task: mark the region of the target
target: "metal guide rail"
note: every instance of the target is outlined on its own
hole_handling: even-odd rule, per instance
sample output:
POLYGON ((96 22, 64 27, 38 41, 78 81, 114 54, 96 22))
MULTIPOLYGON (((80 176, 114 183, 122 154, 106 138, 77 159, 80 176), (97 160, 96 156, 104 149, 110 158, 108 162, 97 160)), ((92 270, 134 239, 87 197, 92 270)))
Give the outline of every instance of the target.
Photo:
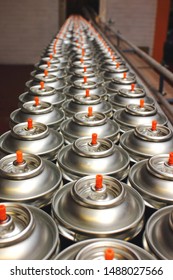
POLYGON ((173 74, 163 66, 156 61, 151 57, 128 40, 119 32, 115 32, 106 24, 100 21, 94 11, 90 9, 89 10, 85 9, 84 12, 86 18, 91 22, 94 27, 98 32, 104 39, 111 48, 115 52, 120 54, 124 59, 129 68, 134 71, 139 81, 144 87, 149 95, 154 97, 157 101, 155 105, 160 110, 166 115, 169 121, 168 125, 172 130, 173 126, 173 106, 170 105, 167 99, 163 96, 165 92, 165 81, 168 85, 168 91, 173 94, 173 74), (150 69, 154 72, 150 75, 157 75, 156 83, 152 83, 147 74, 147 76, 140 71, 140 68, 150 69), (135 55, 142 61, 142 65, 145 63, 143 66, 137 66, 133 63, 134 59, 130 59, 127 53, 130 53, 135 55))

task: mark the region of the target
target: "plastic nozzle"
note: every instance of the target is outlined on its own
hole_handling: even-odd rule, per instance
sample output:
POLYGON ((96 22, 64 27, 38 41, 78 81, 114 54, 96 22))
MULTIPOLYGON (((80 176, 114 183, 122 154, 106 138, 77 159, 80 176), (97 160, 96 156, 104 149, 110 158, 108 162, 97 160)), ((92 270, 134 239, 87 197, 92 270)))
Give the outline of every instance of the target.
POLYGON ((54 47, 53 49, 53 53, 56 54, 56 48, 54 47))
POLYGON ((127 75, 126 71, 124 74, 123 72, 123 79, 126 79, 127 75))
POLYGON ((152 131, 156 131, 157 129, 157 122, 158 121, 154 120, 152 122, 152 129, 151 127, 152 131))
POLYGON ((6 220, 7 219, 6 210, 6 206, 4 205, 0 205, 0 222, 2 222, 6 220))
POLYGON ((81 63, 84 63, 84 59, 82 57, 80 60, 81 63))
POLYGON ((39 99, 37 96, 35 98, 34 96, 35 106, 38 106, 40 102, 39 103, 39 99))
POLYGON ((49 57, 51 60, 53 58, 53 54, 50 54, 49 57))
POLYGON ((33 128, 33 121, 30 117, 27 121, 28 124, 27 129, 29 130, 33 128))
POLYGON ((140 108, 143 108, 144 106, 144 99, 141 99, 140 102, 140 108))
POLYGON ((96 145, 97 143, 97 134, 95 133, 92 134, 92 139, 91 143, 92 145, 96 145))
POLYGON ((23 155, 22 151, 18 150, 17 152, 16 150, 16 162, 19 164, 23 163, 24 159, 23 161, 23 155))
POLYGON ((86 55, 85 54, 85 49, 82 49, 82 56, 86 55))
POLYGON ((169 158, 168 163, 169 165, 173 165, 173 152, 170 152, 169 154, 169 158))
POLYGON ((50 64, 51 64, 49 60, 47 63, 48 68, 49 66, 50 68, 50 64))
POLYGON ((131 84, 131 91, 134 91, 135 87, 135 84, 131 84))
POLYGON ((40 85, 41 90, 44 89, 44 82, 42 81, 41 80, 40 85))
POLYGON ((88 107, 88 117, 94 116, 93 115, 93 108, 92 107, 88 107))
POLYGON ((105 260, 113 260, 114 258, 114 254, 115 256, 113 249, 109 248, 108 247, 105 251, 105 255, 103 256, 105 256, 105 260))
POLYGON ((45 77, 48 76, 48 72, 45 68, 44 73, 45 77))
POLYGON ((86 92, 85 97, 89 97, 90 95, 90 90, 88 89, 86 89, 86 92))
POLYGON ((118 69, 120 65, 120 63, 116 63, 116 68, 118 69))
POLYGON ((95 189, 98 190, 102 189, 103 185, 103 176, 99 174, 95 176, 97 177, 96 178, 95 189))
POLYGON ((84 72, 88 71, 87 70, 87 67, 85 65, 84 67, 84 72))
POLYGON ((83 79, 85 84, 86 82, 87 84, 87 77, 85 75, 83 79))

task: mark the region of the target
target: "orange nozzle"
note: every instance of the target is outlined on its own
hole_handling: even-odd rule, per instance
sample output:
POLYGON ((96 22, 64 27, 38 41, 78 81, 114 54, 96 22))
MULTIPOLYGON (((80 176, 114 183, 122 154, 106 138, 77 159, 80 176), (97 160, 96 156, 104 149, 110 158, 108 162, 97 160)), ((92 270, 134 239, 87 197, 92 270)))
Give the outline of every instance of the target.
POLYGON ((84 61, 83 57, 82 59, 81 57, 80 62, 83 63, 84 61))
POLYGON ((120 63, 116 63, 116 68, 118 69, 120 65, 120 63))
POLYGON ((56 54, 56 48, 54 47, 53 49, 53 53, 56 54))
POLYGON ((92 107, 88 107, 88 117, 94 116, 93 115, 93 108, 92 107))
POLYGON ((84 72, 88 71, 87 70, 87 67, 85 65, 84 67, 84 72))
POLYGON ((115 56, 113 56, 112 59, 112 61, 115 61, 115 56))
POLYGON ((50 54, 49 57, 51 60, 53 58, 53 54, 50 54))
POLYGON ((84 83, 87 83, 87 77, 85 75, 84 77, 83 80, 84 78, 84 83))
POLYGON ((131 84, 131 91, 134 91, 135 87, 135 84, 131 84))
POLYGON ((97 143, 97 134, 95 133, 92 134, 92 139, 91 143, 92 145, 96 145, 97 143))
POLYGON ((96 178, 95 189, 98 190, 102 189, 103 183, 103 176, 99 174, 95 176, 97 177, 96 178))
POLYGON ((123 72, 123 78, 126 79, 127 75, 126 71, 124 74, 123 72))
POLYGON ((144 99, 141 99, 140 102, 140 108, 143 108, 144 106, 144 99))
POLYGON ((152 131, 156 131, 157 127, 157 122, 158 121, 154 120, 152 122, 152 129, 151 127, 152 131))
POLYGON ((50 68, 50 64, 51 64, 49 60, 47 63, 48 68, 49 66, 50 68))
POLYGON ((170 152, 169 154, 169 158, 168 163, 169 165, 173 165, 173 152, 170 152))
POLYGON ((27 128, 28 130, 33 128, 33 121, 30 117, 27 121, 28 125, 27 128))
POLYGON ((82 48, 82 56, 86 55, 85 54, 85 49, 82 48))
POLYGON ((0 205, 0 222, 2 222, 6 220, 7 219, 6 210, 6 206, 4 205, 0 205))
POLYGON ((86 89, 86 93, 85 97, 89 97, 90 95, 90 90, 88 89, 86 89))
POLYGON ((45 68, 44 73, 45 77, 48 76, 48 72, 45 68))
POLYGON ((43 89, 44 89, 44 82, 42 80, 40 83, 40 88, 43 89))
POLYGON ((105 251, 105 255, 103 256, 105 256, 105 260, 113 260, 114 258, 114 254, 115 256, 113 249, 109 248, 108 247, 105 251))
POLYGON ((35 104, 35 106, 38 106, 39 104, 39 98, 37 96, 34 98, 35 104))
POLYGON ((23 163, 23 155, 22 151, 18 150, 17 152, 16 150, 16 162, 20 164, 23 163))

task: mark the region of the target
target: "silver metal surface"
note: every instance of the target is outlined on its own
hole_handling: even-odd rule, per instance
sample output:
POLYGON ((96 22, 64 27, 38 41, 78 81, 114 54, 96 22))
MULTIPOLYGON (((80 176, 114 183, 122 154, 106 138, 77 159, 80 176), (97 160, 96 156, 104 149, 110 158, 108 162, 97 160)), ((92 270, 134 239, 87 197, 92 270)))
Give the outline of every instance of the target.
POLYGON ((92 239, 80 241, 70 246, 59 253, 56 258, 58 260, 74 260, 78 259, 93 260, 104 260, 104 253, 107 248, 110 248, 114 250, 115 254, 114 260, 131 259, 136 255, 140 260, 153 260, 154 258, 153 256, 143 249, 129 242, 124 241, 122 240, 107 238, 94 238, 96 239, 92 239), (84 253, 86 249, 88 254, 84 253))
POLYGON ((166 260, 173 260, 173 206, 169 206, 159 210, 154 213, 147 222, 145 230, 143 242, 144 248, 153 254, 157 259, 166 260))
POLYGON ((157 108, 152 105, 146 104, 145 103, 143 107, 137 104, 128 104, 125 109, 120 109, 115 112, 113 116, 114 120, 120 125, 120 128, 122 132, 127 131, 139 125, 146 124, 151 124, 152 120, 156 120, 159 125, 166 125, 168 121, 166 116, 162 113, 157 110, 157 108))
POLYGON ((23 153, 23 162, 18 162, 17 158, 15 154, 11 154, 4 157, 0 160, 0 201, 19 202, 27 203, 41 208, 42 207, 49 204, 55 191, 62 185, 62 174, 55 164, 49 161, 32 154, 27 154, 23 153))
POLYGON ((142 197, 132 188, 125 184, 123 184, 114 178, 107 176, 103 176, 103 182, 102 187, 98 190, 96 187, 96 176, 86 176, 77 181, 69 183, 59 190, 55 195, 52 202, 52 214, 58 225, 59 231, 65 237, 74 241, 80 241, 80 240, 98 237, 102 238, 105 237, 111 237, 128 240, 137 235, 141 230, 143 226, 143 219, 145 207, 142 197))
POLYGON ((51 104, 47 102, 40 101, 38 105, 33 101, 29 101, 24 103, 21 108, 14 110, 10 115, 10 126, 11 128, 15 125, 19 123, 25 122, 30 118, 32 118, 34 122, 39 122, 45 124, 51 128, 55 129, 59 129, 60 123, 64 120, 65 116, 64 112, 58 108, 55 107, 51 104))
POLYGON ((132 159, 135 161, 139 161, 145 159, 146 159, 154 155, 164 153, 168 153, 173 150, 173 132, 167 127, 158 124, 156 130, 152 130, 152 125, 139 125, 133 130, 128 131, 122 134, 120 139, 120 143, 121 147, 127 151, 132 159))
POLYGON ((68 143, 68 144, 73 142, 77 139, 81 137, 91 137, 89 136, 93 134, 91 133, 96 133, 98 134, 100 138, 107 138, 116 143, 119 141, 120 134, 119 127, 114 121, 107 118, 105 114, 93 111, 92 115, 90 117, 87 111, 84 112, 81 112, 77 113, 70 119, 66 120, 61 123, 60 130, 64 137, 66 143, 68 143))
POLYGON ((93 106, 92 107, 94 111, 105 113, 108 118, 112 117, 113 113, 112 107, 110 103, 105 100, 102 99, 101 96, 93 94, 86 96, 86 94, 75 94, 73 97, 73 99, 70 99, 66 101, 62 104, 62 108, 65 113, 66 117, 71 117, 76 113, 83 111, 87 111, 89 106, 93 106))
POLYGON ((169 205, 173 204, 173 164, 169 164, 169 154, 160 154, 152 157, 150 159, 141 161, 135 164, 130 170, 128 179, 131 186, 134 188, 142 195, 148 206, 152 207, 157 209, 169 205))
POLYGON ((117 110, 125 107, 130 104, 139 104, 141 98, 142 99, 143 99, 146 104, 155 105, 155 102, 153 98, 146 95, 144 88, 141 85, 140 87, 136 87, 133 89, 120 89, 117 93, 110 95, 108 99, 112 106, 114 110, 117 110))
POLYGON ((112 65, 105 67, 103 74, 102 74, 105 81, 110 81, 115 78, 120 77, 122 77, 122 73, 126 73, 130 70, 129 69, 126 65, 122 63, 123 64, 118 64, 118 66, 116 65, 112 65))
POLYGON ((35 260, 52 259, 58 253, 59 249, 59 234, 55 223, 51 217, 46 213, 42 210, 38 209, 35 207, 23 204, 11 203, 4 202, 6 203, 0 203, 1 208, 4 204, 6 208, 6 218, 4 221, 0 221, 0 260, 35 260))
POLYGON ((68 85, 72 84, 76 81, 79 80, 82 82, 83 82, 83 77, 87 77, 88 81, 92 81, 97 83, 99 85, 103 85, 104 83, 104 78, 95 71, 91 70, 86 71, 85 73, 83 69, 81 70, 77 70, 72 74, 74 75, 70 75, 67 79, 67 81, 68 85))
POLYGON ((0 141, 0 152, 1 150, 0 158, 8 154, 14 153, 18 150, 21 150, 26 153, 32 153, 40 156, 45 159, 54 160, 57 158, 58 151, 60 150, 64 143, 64 139, 62 135, 58 132, 52 129, 41 123, 34 122, 32 128, 28 128, 28 123, 24 122, 26 123, 21 123, 14 126, 11 131, 8 131, 2 135, 1 134, 0 141))
POLYGON ((123 72, 121 75, 121 77, 117 77, 112 79, 112 80, 105 83, 105 86, 107 90, 108 94, 116 93, 119 90, 123 88, 124 89, 131 89, 131 85, 133 84, 137 85, 136 76, 135 74, 131 72, 127 72, 125 77, 123 72))
POLYGON ((74 143, 62 148, 58 154, 57 163, 60 167, 62 171, 64 178, 70 181, 75 180, 87 175, 91 175, 99 173, 117 178, 117 179, 122 180, 127 177, 129 170, 129 165, 130 161, 129 156, 126 151, 121 148, 117 146, 110 140, 102 138, 98 138, 97 144, 92 144, 92 139, 90 138, 84 137, 77 139, 74 143))

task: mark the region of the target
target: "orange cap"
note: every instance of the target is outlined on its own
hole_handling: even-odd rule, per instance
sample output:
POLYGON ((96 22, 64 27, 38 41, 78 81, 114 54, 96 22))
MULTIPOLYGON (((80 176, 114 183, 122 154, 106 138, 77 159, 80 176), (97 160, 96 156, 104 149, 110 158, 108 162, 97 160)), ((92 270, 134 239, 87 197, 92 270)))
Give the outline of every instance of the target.
POLYGON ((49 56, 51 60, 53 58, 53 54, 51 54, 49 56))
POLYGON ((126 79, 127 73, 125 73, 127 72, 123 73, 123 78, 126 79))
POLYGON ((112 56, 112 61, 115 61, 115 56, 112 56))
POLYGON ((40 83, 40 88, 43 89, 44 89, 44 82, 42 80, 40 83))
POLYGON ((45 78, 48 74, 48 72, 45 68, 44 72, 45 78))
POLYGON ((173 165, 173 152, 170 152, 169 154, 169 158, 168 163, 169 165, 173 165))
POLYGON ((99 174, 97 174, 96 177, 95 189, 98 190, 102 189, 103 183, 103 176, 99 174))
POLYGON ((56 47, 54 45, 53 52, 55 55, 56 53, 56 47))
POLYGON ((4 205, 0 205, 0 222, 2 222, 6 220, 7 219, 6 210, 6 206, 4 205))
POLYGON ((83 57, 82 59, 81 57, 80 62, 83 63, 84 61, 83 57))
POLYGON ((154 120, 152 122, 152 129, 151 127, 152 131, 155 131, 157 128, 157 122, 158 121, 154 120))
POLYGON ((144 106, 144 99, 141 99, 140 102, 140 108, 143 108, 144 106))
POLYGON ((89 97, 90 95, 90 90, 88 89, 86 89, 86 93, 85 97, 89 97))
POLYGON ((118 69, 120 65, 120 63, 116 63, 116 68, 118 69))
POLYGON ((35 96, 37 97, 34 97, 35 102, 35 106, 38 106, 39 104, 39 97, 35 96))
POLYGON ((135 87, 135 84, 131 84, 131 91, 134 91, 135 87))
POLYGON ((109 248, 108 247, 105 251, 105 260, 113 260, 114 258, 114 254, 115 256, 113 249, 109 248))
POLYGON ((22 151, 18 150, 17 152, 16 150, 16 162, 20 164, 21 163, 23 163, 23 155, 22 151))
POLYGON ((50 61, 47 61, 47 66, 50 67, 50 63, 51 65, 50 61))
POLYGON ((82 48, 82 56, 86 55, 85 54, 85 50, 86 49, 82 48))
POLYGON ((86 82, 87 84, 87 77, 85 75, 83 79, 85 84, 86 82))
POLYGON ((92 135, 92 139, 91 143, 92 145, 96 145, 97 143, 97 133, 93 133, 92 135))
POLYGON ((27 121, 28 123, 27 130, 28 128, 28 130, 33 128, 33 120, 30 118, 29 117, 27 121))
POLYGON ((92 107, 88 107, 88 117, 93 116, 93 108, 92 107))
POLYGON ((88 71, 87 70, 87 67, 85 65, 84 67, 84 72, 88 71))

